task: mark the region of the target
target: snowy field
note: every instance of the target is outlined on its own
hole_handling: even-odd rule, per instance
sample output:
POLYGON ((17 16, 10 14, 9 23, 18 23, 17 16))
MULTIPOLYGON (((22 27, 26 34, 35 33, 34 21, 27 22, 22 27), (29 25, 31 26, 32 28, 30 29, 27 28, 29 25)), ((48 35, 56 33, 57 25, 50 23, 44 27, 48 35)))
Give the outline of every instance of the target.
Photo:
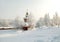
POLYGON ((40 27, 42 28, 32 29, 34 30, 23 31, 23 32, 19 30, 18 31, 16 30, 17 31, 13 30, 0 30, 0 42, 60 42, 60 28, 54 27, 40 27))

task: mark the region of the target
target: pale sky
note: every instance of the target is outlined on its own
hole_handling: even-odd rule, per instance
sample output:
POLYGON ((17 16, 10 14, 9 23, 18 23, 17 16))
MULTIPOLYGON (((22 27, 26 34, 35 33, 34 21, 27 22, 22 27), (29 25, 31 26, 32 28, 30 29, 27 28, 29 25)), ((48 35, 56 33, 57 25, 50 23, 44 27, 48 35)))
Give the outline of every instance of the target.
POLYGON ((60 0, 0 0, 0 18, 11 19, 13 19, 17 16, 21 17, 20 18, 24 17, 25 14, 28 8, 29 13, 30 11, 32 15, 33 14, 36 20, 40 19, 39 18, 39 17, 43 17, 45 15, 43 14, 49 13, 50 17, 52 17, 55 13, 56 11, 60 16, 60 0))

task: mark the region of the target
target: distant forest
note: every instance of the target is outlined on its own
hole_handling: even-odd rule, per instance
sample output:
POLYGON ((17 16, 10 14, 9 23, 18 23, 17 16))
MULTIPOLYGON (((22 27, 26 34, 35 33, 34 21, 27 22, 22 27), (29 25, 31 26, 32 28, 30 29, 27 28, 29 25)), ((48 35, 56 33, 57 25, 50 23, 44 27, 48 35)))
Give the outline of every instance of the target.
POLYGON ((44 17, 39 17, 41 18, 37 21, 36 26, 36 27, 47 26, 60 26, 60 16, 59 18, 57 11, 54 16, 53 14, 53 18, 51 19, 49 15, 50 14, 45 14, 44 17))

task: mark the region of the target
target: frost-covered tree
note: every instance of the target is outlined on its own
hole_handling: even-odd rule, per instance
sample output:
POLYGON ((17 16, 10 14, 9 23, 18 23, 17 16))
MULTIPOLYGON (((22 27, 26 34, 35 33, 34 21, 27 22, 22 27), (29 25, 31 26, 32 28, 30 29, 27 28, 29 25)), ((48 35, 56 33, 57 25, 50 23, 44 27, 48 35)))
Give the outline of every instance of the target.
POLYGON ((53 24, 57 26, 59 26, 60 25, 60 21, 57 11, 53 17, 53 24))
POLYGON ((44 25, 44 18, 41 18, 37 21, 36 26, 37 27, 45 26, 44 25))
POLYGON ((37 21, 36 26, 37 27, 46 26, 50 26, 51 24, 50 25, 51 22, 49 14, 45 14, 44 18, 41 18, 37 21))
POLYGON ((21 28, 21 23, 22 25, 21 19, 20 21, 19 17, 16 17, 14 21, 14 23, 13 23, 15 28, 21 28))
POLYGON ((50 26, 50 18, 49 14, 45 14, 44 18, 44 22, 45 26, 50 26))
POLYGON ((35 23, 34 22, 34 16, 30 13, 28 17, 28 22, 31 24, 35 23))

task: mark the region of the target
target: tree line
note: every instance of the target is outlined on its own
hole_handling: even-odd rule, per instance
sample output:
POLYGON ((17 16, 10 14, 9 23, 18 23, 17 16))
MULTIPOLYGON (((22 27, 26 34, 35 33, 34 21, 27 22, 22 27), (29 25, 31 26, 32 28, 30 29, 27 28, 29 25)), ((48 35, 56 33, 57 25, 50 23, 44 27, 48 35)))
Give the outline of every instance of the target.
POLYGON ((47 26, 58 26, 59 28, 60 24, 60 16, 59 18, 57 11, 53 16, 52 20, 49 15, 50 14, 45 14, 43 18, 41 16, 40 19, 37 21, 36 26, 36 27, 47 26))
MULTIPOLYGON (((32 14, 30 14, 28 18, 29 18, 28 24, 29 22, 29 24, 33 24, 37 27, 46 26, 58 26, 59 28, 60 24, 60 18, 57 12, 53 15, 53 16, 52 20, 49 15, 50 14, 45 14, 44 17, 40 17, 40 18, 36 23, 34 22, 35 20, 32 14)), ((17 17, 13 20, 10 20, 0 19, 0 27, 8 27, 12 26, 16 28, 18 28, 23 27, 21 26, 25 23, 23 21, 25 20, 21 21, 19 17, 17 17)))

